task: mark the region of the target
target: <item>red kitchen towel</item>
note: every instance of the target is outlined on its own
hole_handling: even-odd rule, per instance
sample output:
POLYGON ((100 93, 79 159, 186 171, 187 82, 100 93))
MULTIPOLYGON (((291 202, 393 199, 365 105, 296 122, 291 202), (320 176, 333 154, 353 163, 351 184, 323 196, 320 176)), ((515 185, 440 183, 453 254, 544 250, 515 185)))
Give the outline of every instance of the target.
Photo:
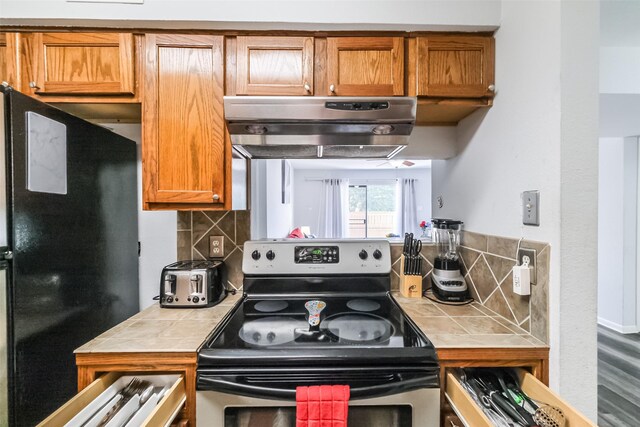
POLYGON ((296 427, 347 427, 348 404, 350 396, 350 387, 347 385, 323 385, 321 386, 302 386, 296 388, 296 427))

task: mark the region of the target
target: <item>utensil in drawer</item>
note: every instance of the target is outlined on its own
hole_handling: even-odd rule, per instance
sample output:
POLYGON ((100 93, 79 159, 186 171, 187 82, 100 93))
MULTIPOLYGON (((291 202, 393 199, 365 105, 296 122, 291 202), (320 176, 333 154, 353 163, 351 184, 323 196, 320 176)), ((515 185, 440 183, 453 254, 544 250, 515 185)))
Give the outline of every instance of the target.
POLYGON ((131 398, 145 390, 151 383, 147 381, 139 379, 134 377, 128 385, 119 393, 122 397, 111 409, 103 418, 98 425, 98 427, 104 427, 115 415, 131 398))
POLYGON ((139 409, 143 407, 144 405, 149 399, 153 394, 154 390, 154 386, 153 385, 149 385, 140 395, 140 399, 139 399, 137 408, 135 410, 125 421, 126 422, 121 423, 121 426, 125 426, 135 415, 139 409))
POLYGON ((533 416, 534 421, 541 427, 564 427, 566 424, 566 418, 563 412, 560 408, 554 406, 548 405, 540 405, 533 416))

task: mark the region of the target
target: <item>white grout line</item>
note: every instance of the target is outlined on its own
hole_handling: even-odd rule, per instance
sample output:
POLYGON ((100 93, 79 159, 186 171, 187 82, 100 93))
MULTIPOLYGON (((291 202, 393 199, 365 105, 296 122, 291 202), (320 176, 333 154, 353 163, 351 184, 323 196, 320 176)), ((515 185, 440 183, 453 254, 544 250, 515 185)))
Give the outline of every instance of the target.
POLYGON ((468 279, 471 283, 475 291, 476 296, 477 295, 479 299, 479 303, 482 304, 482 300, 480 295, 474 282, 468 271, 467 274, 464 279, 468 279))
POLYGON ((487 296, 482 304, 484 305, 484 302, 488 301, 488 299, 490 299, 493 294, 497 292, 500 287, 499 286, 495 286, 497 287, 487 296))
POLYGON ((494 280, 495 284, 499 287, 500 283, 497 279, 494 273, 489 264, 484 256, 484 254, 480 255, 482 256, 494 280))
MULTIPOLYGON (((206 237, 213 228, 216 227, 214 223, 210 228, 206 230, 204 234, 196 241, 193 244, 193 246, 195 250, 195 245, 197 245, 200 241, 206 237)), ((193 237, 193 232, 192 235, 193 237)))
POLYGON ((206 257, 199 252, 201 251, 199 251, 194 247, 193 246, 193 251, 200 255, 202 257, 206 260, 208 258, 206 257))
MULTIPOLYGON (((526 317, 523 321, 518 324, 518 326, 522 327, 521 325, 525 323, 528 319, 529 321, 531 316, 530 315, 526 317)), ((524 329, 523 327, 522 329, 524 329)))
POLYGON ((517 259, 509 257, 504 256, 502 255, 489 252, 483 252, 489 255, 504 259, 511 261, 517 261, 517 259))
POLYGON ((505 302, 511 313, 513 317, 513 319, 512 323, 516 323, 517 325, 517 317, 514 312, 509 303, 500 286, 498 288, 503 297, 505 302))
MULTIPOLYGON (((452 321, 465 331, 466 333, 470 335, 475 335, 473 334, 463 326, 455 320, 452 316, 447 313, 445 313, 450 319, 452 321)), ((462 317, 467 317, 465 316, 459 316, 462 317)))

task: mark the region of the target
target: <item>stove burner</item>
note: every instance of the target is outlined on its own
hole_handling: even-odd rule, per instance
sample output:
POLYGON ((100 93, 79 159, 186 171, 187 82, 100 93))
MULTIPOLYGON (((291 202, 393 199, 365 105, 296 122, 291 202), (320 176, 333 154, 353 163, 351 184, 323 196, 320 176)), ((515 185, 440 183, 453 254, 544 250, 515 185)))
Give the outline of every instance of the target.
POLYGON ((286 301, 280 300, 264 300, 255 304, 254 308, 258 311, 268 313, 277 312, 287 308, 288 304, 286 301))
POLYGON ((347 302, 347 307, 355 311, 368 312, 374 311, 380 308, 380 304, 376 301, 365 299, 354 299, 347 302))
POLYGON ((367 342, 383 342, 388 340, 394 332, 393 327, 389 321, 381 317, 372 314, 364 313, 358 313, 350 314, 340 313, 335 315, 327 317, 321 325, 321 329, 343 340, 360 343, 367 342))
POLYGON ((269 346, 278 345, 290 342, 294 340, 294 328, 305 328, 306 322, 297 320, 290 317, 278 316, 272 317, 264 317, 244 323, 239 332, 239 337, 248 344, 256 346, 269 346))

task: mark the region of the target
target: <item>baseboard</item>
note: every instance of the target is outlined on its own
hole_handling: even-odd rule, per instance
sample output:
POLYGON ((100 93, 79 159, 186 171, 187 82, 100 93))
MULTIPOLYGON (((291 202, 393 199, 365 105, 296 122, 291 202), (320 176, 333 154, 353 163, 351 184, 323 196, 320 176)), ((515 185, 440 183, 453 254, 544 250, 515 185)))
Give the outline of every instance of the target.
POLYGON ((598 317, 598 324, 599 324, 620 333, 627 334, 640 332, 637 326, 631 325, 621 325, 617 323, 598 317))

